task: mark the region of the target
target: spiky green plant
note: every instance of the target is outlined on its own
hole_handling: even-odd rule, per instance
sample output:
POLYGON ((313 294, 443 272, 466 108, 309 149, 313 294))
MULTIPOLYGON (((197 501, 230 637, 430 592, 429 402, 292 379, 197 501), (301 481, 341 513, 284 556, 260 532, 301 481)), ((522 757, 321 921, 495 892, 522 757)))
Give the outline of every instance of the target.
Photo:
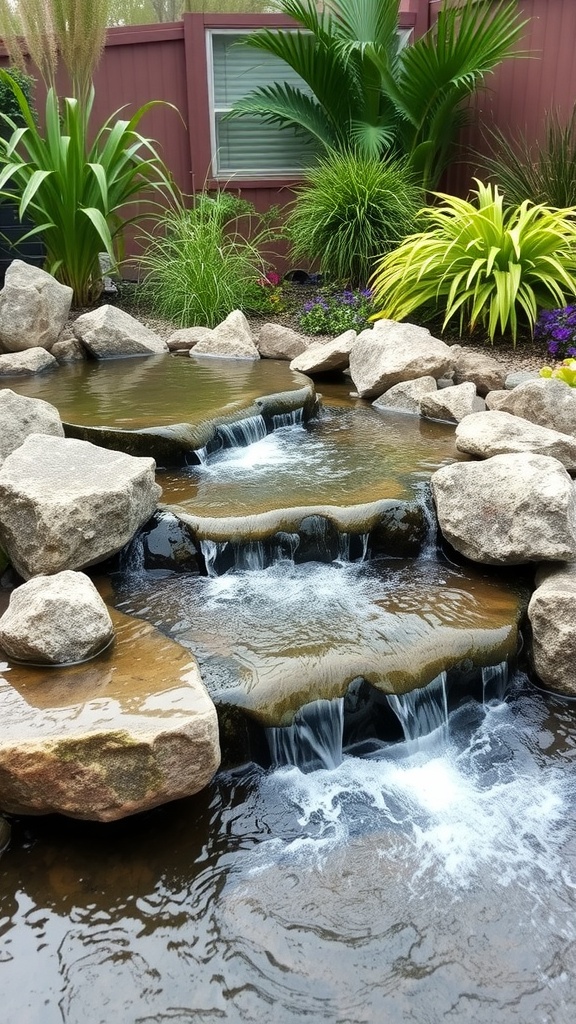
POLYGON ((417 212, 423 201, 422 191, 416 185, 406 164, 393 160, 380 160, 351 153, 333 153, 308 171, 304 182, 297 190, 297 197, 288 217, 287 230, 292 243, 292 253, 296 261, 304 260, 318 265, 321 272, 334 283, 364 285, 374 268, 375 260, 396 245, 414 229, 417 212))
POLYGON ((0 115, 9 130, 4 138, 0 132, 0 195, 18 198, 20 220, 26 215, 36 226, 28 235, 41 233, 46 247, 46 269, 59 280, 73 288, 75 305, 89 305, 99 295, 102 287, 98 256, 105 249, 115 264, 118 256, 117 245, 125 225, 138 216, 131 217, 130 211, 144 190, 174 199, 174 191, 169 175, 152 143, 138 132, 138 123, 155 102, 145 104, 128 120, 119 119, 115 113, 103 124, 90 146, 87 140, 94 96, 93 89, 85 104, 72 97, 64 99, 61 111, 54 89, 48 90, 45 112, 45 134, 40 131, 26 98, 16 82, 5 71, 0 71, 0 79, 12 89, 24 121, 23 128, 7 115, 0 115))
POLYGON ((576 105, 568 121, 563 121, 558 112, 548 115, 546 136, 542 143, 530 144, 522 134, 510 138, 498 129, 487 132, 493 148, 493 156, 481 158, 481 162, 501 188, 508 204, 519 203, 526 199, 536 203, 562 208, 576 205, 576 105))
POLYGON ((459 318, 460 330, 472 331, 481 323, 493 343, 497 331, 503 335, 509 332, 515 345, 519 323, 524 323, 532 332, 539 309, 566 305, 568 297, 576 295, 576 212, 574 208, 558 210, 526 201, 517 206, 506 207, 497 187, 477 181, 476 202, 436 192, 442 204, 422 210, 425 229, 411 236, 381 261, 373 278, 374 301, 379 310, 376 318, 404 319, 421 307, 431 304, 444 311, 444 327, 454 318, 459 318))
POLYGON ((298 130, 329 150, 345 151, 351 148, 362 155, 376 157, 389 152, 406 156, 425 188, 432 187, 448 164, 456 134, 465 114, 463 104, 485 76, 513 53, 526 22, 519 17, 516 0, 446 0, 439 12, 436 25, 420 39, 400 50, 398 44, 399 0, 331 0, 320 6, 313 0, 278 0, 275 8, 295 19, 300 27, 297 31, 264 29, 250 33, 245 44, 283 59, 305 81, 311 93, 287 84, 275 83, 256 89, 236 104, 229 116, 258 115, 266 122, 298 130))

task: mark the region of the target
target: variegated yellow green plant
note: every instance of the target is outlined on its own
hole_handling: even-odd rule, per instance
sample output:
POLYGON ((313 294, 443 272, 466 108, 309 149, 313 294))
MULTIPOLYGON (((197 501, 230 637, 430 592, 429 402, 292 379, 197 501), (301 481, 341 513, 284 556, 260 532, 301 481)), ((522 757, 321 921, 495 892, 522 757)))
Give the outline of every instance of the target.
POLYGON ((539 375, 544 378, 560 379, 571 387, 576 387, 576 359, 570 358, 564 360, 555 367, 545 366, 539 371, 539 375))
POLYGON ((379 311, 373 319, 384 318, 403 320, 422 306, 431 306, 444 315, 444 326, 457 318, 462 333, 482 326, 492 343, 497 334, 510 335, 515 345, 519 326, 526 326, 532 333, 539 309, 566 305, 568 299, 576 294, 576 208, 557 209, 524 201, 520 206, 507 207, 497 187, 477 182, 476 198, 471 201, 435 192, 441 203, 420 212, 427 229, 410 236, 398 247, 381 260, 372 279, 375 306, 379 311))
POLYGON ((114 113, 97 132, 93 142, 89 143, 89 124, 94 98, 93 87, 85 103, 71 96, 60 102, 52 87, 47 93, 44 132, 39 128, 25 96, 15 80, 0 69, 0 77, 11 86, 22 114, 25 127, 19 127, 8 115, 0 114, 6 129, 0 136, 0 196, 18 197, 20 220, 26 215, 35 225, 30 234, 41 233, 46 247, 46 270, 62 282, 73 288, 75 305, 88 305, 97 298, 102 286, 98 254, 105 250, 115 264, 119 254, 118 244, 125 226, 140 215, 136 202, 146 193, 173 197, 174 191, 169 174, 152 142, 138 132, 139 121, 156 102, 145 103, 130 119, 123 120, 114 113))

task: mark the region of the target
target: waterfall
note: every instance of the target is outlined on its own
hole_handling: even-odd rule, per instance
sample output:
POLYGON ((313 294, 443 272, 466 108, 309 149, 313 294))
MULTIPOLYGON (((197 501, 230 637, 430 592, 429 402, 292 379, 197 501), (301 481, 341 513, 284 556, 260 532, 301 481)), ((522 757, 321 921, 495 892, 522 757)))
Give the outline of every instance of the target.
POLYGON ((387 701, 399 720, 410 752, 427 749, 430 744, 425 739, 433 732, 444 743, 448 736, 448 713, 446 683, 446 672, 442 672, 428 686, 400 695, 387 695, 387 701))
POLYGON ((200 548, 206 567, 208 577, 214 577, 218 575, 215 567, 216 561, 222 549, 226 546, 226 542, 221 544, 209 539, 203 539, 199 541, 200 548))
POLYGON ((431 490, 429 484, 425 484, 420 491, 420 499, 424 518, 425 530, 422 547, 419 557, 420 561, 429 561, 436 558, 438 547, 437 543, 438 531, 438 523, 431 490))
POLYGON ((119 561, 118 565, 121 572, 132 574, 139 574, 145 571, 145 564, 144 541, 142 533, 138 532, 133 538, 122 550, 119 554, 119 561))
POLYGON ((506 696, 509 675, 507 662, 504 661, 497 665, 482 668, 482 680, 483 704, 486 705, 492 701, 503 702, 506 696))
POLYGON ((296 714, 292 724, 286 727, 273 727, 265 729, 273 766, 278 767, 291 765, 298 767, 303 773, 321 769, 334 769, 342 762, 343 709, 344 705, 343 697, 332 700, 321 699, 303 706, 296 714))
POLYGON ((284 413, 276 414, 272 415, 272 421, 273 431, 284 427, 291 426, 302 425, 304 417, 303 408, 301 407, 284 413))
POLYGON ((284 561, 294 562, 294 557, 299 541, 298 533, 279 532, 273 536, 263 541, 252 541, 237 543, 227 541, 219 542, 208 539, 200 540, 199 544, 206 565, 207 575, 214 577, 229 571, 262 570, 277 562, 284 561))
POLYGON ((357 561, 362 562, 366 561, 369 556, 369 533, 366 532, 361 534, 339 533, 339 549, 336 561, 345 562, 357 561))
POLYGON ((228 424, 221 424, 217 426, 213 437, 206 446, 195 451, 199 463, 204 466, 213 454, 226 448, 245 447, 260 440, 266 436, 268 432, 266 422, 263 416, 259 414, 228 424))

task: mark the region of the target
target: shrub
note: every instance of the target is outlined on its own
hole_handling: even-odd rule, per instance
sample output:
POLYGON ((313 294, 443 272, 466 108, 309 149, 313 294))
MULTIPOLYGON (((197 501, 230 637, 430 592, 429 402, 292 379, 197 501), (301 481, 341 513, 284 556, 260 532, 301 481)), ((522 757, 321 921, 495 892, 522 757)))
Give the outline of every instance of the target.
POLYGON ((334 294, 326 293, 320 294, 305 303, 299 319, 299 327, 309 334, 331 334, 338 335, 349 329, 359 331, 368 326, 368 319, 371 312, 371 292, 367 289, 358 291, 348 290, 334 294))
POLYGON ((576 356, 576 305, 570 305, 562 308, 542 311, 535 326, 534 335, 535 340, 545 343, 549 354, 556 359, 563 359, 567 357, 576 356))
POLYGON ((8 115, 0 114, 1 121, 10 129, 5 139, 0 132, 0 195, 18 197, 20 221, 26 216, 36 225, 27 236, 41 232, 46 249, 46 270, 61 282, 73 288, 75 305, 88 305, 98 297, 102 288, 98 254, 104 249, 115 264, 118 256, 117 248, 124 227, 130 220, 129 211, 144 188, 174 196, 168 173, 152 144, 137 131, 140 120, 155 103, 147 103, 128 120, 120 120, 113 114, 100 129, 92 144, 88 144, 90 116, 94 99, 93 88, 85 104, 73 97, 64 98, 62 111, 55 90, 48 89, 45 112, 45 134, 39 129, 26 97, 15 80, 0 69, 0 79, 11 86, 26 127, 20 129, 8 115))
POLYGON ((550 115, 547 121, 547 133, 545 141, 541 145, 531 146, 522 135, 510 140, 499 130, 490 132, 494 151, 492 157, 482 158, 484 165, 501 188, 508 204, 518 204, 527 199, 533 202, 559 208, 576 207, 576 106, 568 122, 563 125, 557 113, 550 115))
POLYGON ((267 271, 264 246, 280 236, 270 225, 276 213, 275 208, 265 217, 259 216, 251 204, 229 193, 219 192, 212 196, 204 193, 197 196, 192 209, 179 208, 169 212, 157 223, 157 233, 146 235, 148 245, 141 262, 147 272, 143 285, 143 295, 155 314, 169 319, 181 327, 200 325, 213 327, 237 307, 248 312, 274 309, 271 294, 265 284, 267 271))
MULTIPOLYGON (((0 112, 6 115, 19 127, 23 127, 25 123, 18 101, 9 81, 3 77, 0 81, 0 112)), ((17 68, 13 66, 6 69, 11 79, 18 84, 30 107, 32 110, 32 91, 34 83, 34 79, 17 68)), ((5 129, 5 124, 0 124, 0 133, 6 134, 5 129)))
POLYGON ((565 359, 559 365, 554 368, 546 366, 539 371, 541 377, 548 378, 559 379, 566 383, 571 387, 576 387, 576 359, 565 359))
POLYGON ((519 321, 533 331, 538 307, 549 308, 566 302, 567 296, 576 295, 576 223, 572 210, 557 210, 527 202, 504 209, 503 198, 496 187, 477 182, 476 203, 437 192, 443 204, 421 211, 429 229, 413 235, 381 261, 373 280, 375 302, 381 309, 376 316, 402 320, 420 307, 433 302, 444 314, 444 327, 454 318, 459 318, 460 330, 472 331, 481 323, 492 343, 497 332, 510 334, 515 345, 519 321))
POLYGON ((355 286, 365 285, 374 267, 375 260, 396 245, 414 229, 416 216, 423 197, 406 165, 398 161, 367 158, 350 153, 334 153, 307 172, 306 182, 299 187, 296 201, 287 220, 287 230, 292 243, 294 259, 317 264, 324 276, 334 281, 355 286))

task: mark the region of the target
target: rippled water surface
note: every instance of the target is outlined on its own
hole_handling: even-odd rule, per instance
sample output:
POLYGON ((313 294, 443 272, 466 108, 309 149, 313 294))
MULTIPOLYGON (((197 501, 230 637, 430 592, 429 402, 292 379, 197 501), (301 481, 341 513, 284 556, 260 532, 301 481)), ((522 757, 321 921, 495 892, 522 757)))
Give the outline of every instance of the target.
POLYGON ((469 704, 451 715, 449 744, 409 757, 403 745, 366 760, 346 756, 339 769, 302 775, 297 769, 265 771, 254 766, 218 777, 208 793, 107 829, 53 820, 16 824, 12 846, 0 862, 2 1020, 30 1024, 153 1024, 200 1022, 341 1022, 347 1024, 454 1021, 568 1024, 573 1018, 573 977, 576 966, 576 852, 574 823, 572 709, 519 684, 509 703, 469 704))

